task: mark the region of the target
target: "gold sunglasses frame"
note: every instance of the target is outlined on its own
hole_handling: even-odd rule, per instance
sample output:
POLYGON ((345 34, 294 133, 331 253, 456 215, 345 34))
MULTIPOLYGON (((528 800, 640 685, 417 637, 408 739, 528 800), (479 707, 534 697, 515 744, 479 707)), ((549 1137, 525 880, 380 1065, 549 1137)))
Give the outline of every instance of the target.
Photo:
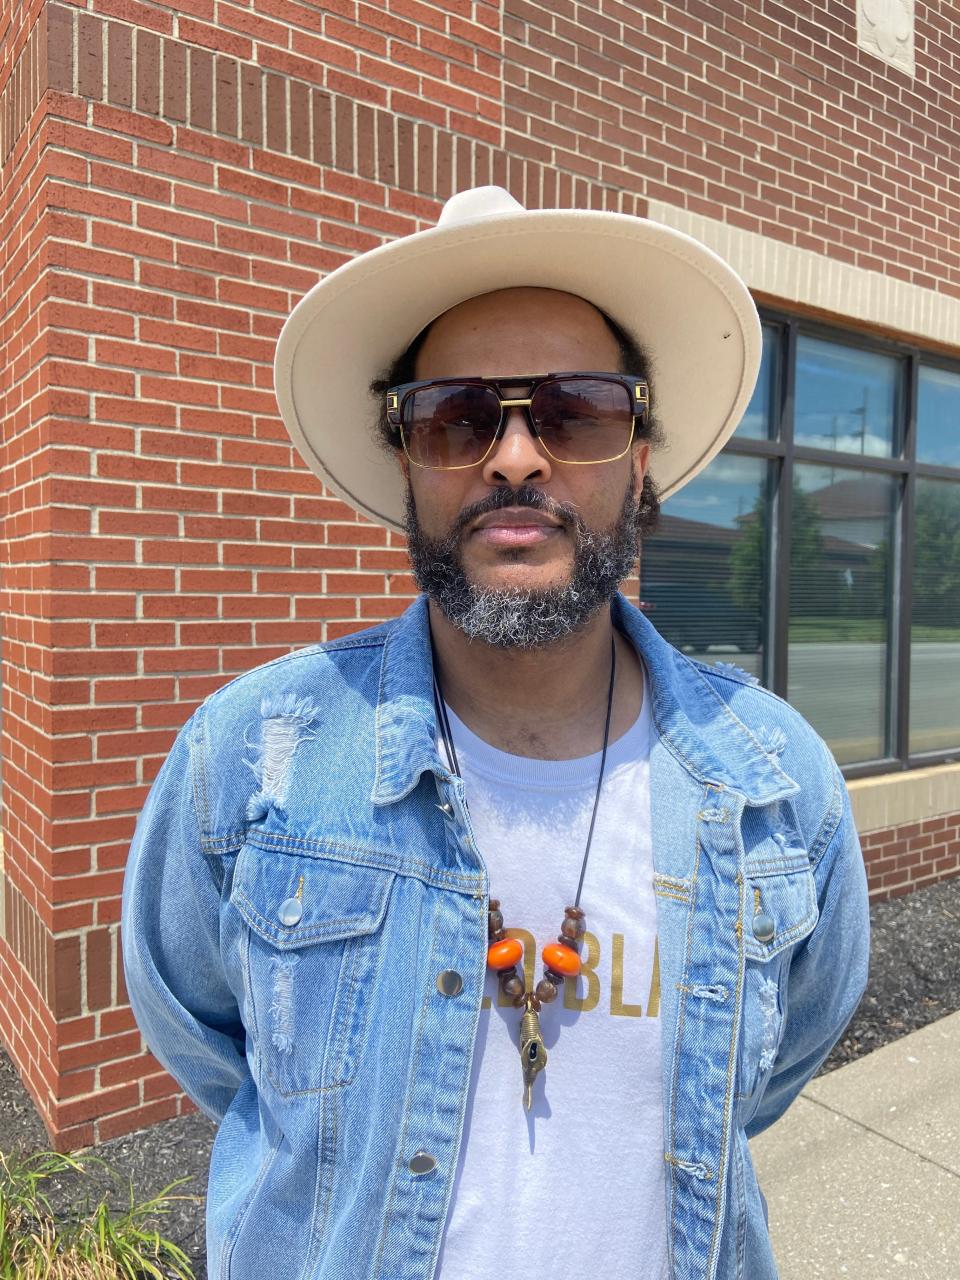
POLYGON ((504 433, 508 416, 507 410, 517 407, 526 409, 525 417, 529 431, 551 461, 566 465, 597 465, 617 460, 627 454, 633 443, 638 419, 645 422, 649 411, 649 388, 645 379, 634 375, 613 374, 609 372, 566 371, 544 375, 517 375, 508 377, 432 379, 402 384, 389 389, 386 394, 387 420, 399 433, 404 453, 411 465, 430 470, 461 470, 482 465, 496 448, 504 433), (534 424, 530 410, 534 393, 544 383, 558 378, 597 379, 615 382, 625 387, 632 396, 636 410, 632 416, 631 429, 626 446, 621 452, 608 458, 579 461, 556 458, 550 451, 534 424), (493 390, 500 402, 501 417, 487 450, 482 457, 472 463, 438 467, 418 462, 410 456, 402 423, 402 405, 409 394, 428 387, 460 384, 485 386, 493 390), (500 387, 529 384, 531 392, 527 398, 503 398, 500 387))

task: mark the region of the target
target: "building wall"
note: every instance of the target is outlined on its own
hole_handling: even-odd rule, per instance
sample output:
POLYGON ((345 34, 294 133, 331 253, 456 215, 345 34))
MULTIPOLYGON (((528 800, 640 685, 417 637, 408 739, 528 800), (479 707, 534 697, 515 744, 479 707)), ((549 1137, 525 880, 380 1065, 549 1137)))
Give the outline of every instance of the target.
POLYGON ((647 4, 450 0, 336 0, 332 3, 111 0, 0 5, 4 362, 14 375, 3 394, 3 730, 4 913, 0 935, 0 1030, 58 1146, 82 1146, 190 1108, 141 1043, 122 989, 118 932, 122 870, 137 814, 176 731, 203 697, 236 673, 298 645, 338 636, 402 612, 414 591, 402 538, 369 524, 324 492, 287 443, 271 387, 275 337, 296 300, 322 275, 359 251, 434 222, 445 197, 475 183, 503 184, 529 206, 572 205, 646 214, 652 205, 759 238, 769 259, 799 251, 952 304, 960 294, 960 259, 953 249, 960 181, 949 69, 959 50, 960 19, 949 4, 918 6, 914 80, 856 47, 854 0, 824 4, 647 4))

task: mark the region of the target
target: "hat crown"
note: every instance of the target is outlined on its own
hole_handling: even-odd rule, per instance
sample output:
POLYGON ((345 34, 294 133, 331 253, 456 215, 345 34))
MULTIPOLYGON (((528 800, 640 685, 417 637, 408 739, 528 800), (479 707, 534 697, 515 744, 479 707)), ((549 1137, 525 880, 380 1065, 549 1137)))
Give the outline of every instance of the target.
POLYGON ((493 185, 487 185, 466 190, 456 193, 445 202, 438 221, 438 226, 447 227, 482 218, 510 215, 525 211, 522 205, 504 188, 493 185))

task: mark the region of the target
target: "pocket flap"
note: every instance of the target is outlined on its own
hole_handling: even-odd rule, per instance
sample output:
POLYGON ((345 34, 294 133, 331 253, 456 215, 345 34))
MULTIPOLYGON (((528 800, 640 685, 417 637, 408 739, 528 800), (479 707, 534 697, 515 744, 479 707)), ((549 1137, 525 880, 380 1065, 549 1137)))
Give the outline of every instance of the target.
POLYGON ((321 857, 274 852, 247 845, 238 856, 230 900, 255 932, 275 946, 288 950, 312 943, 334 941, 375 932, 382 925, 395 872, 321 857), (295 923, 284 924, 281 914, 288 919, 298 916, 295 923))
POLYGON ((745 952, 748 959, 765 962, 809 934, 819 918, 815 881, 806 850, 802 848, 785 849, 771 840, 755 847, 747 857, 745 864, 747 900, 744 924, 745 952), (759 914, 768 917, 773 921, 773 936, 762 942, 754 933, 754 921, 759 914))

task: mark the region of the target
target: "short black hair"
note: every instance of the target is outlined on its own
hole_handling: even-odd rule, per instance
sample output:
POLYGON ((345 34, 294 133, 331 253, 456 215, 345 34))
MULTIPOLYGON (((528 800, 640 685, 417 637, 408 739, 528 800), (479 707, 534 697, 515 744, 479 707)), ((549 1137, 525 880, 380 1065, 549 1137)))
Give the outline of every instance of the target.
MULTIPOLYGON (((402 448, 399 430, 387 420, 385 400, 387 390, 391 387, 416 380, 416 364, 418 356, 438 316, 422 329, 384 372, 370 383, 370 391, 377 400, 376 434, 378 445, 392 456, 402 448)), ((664 435, 656 414, 656 400, 651 358, 645 348, 610 316, 592 303, 599 313, 617 343, 621 373, 639 376, 646 381, 649 391, 650 402, 645 424, 634 436, 634 443, 644 442, 658 449, 664 442, 664 435)))

